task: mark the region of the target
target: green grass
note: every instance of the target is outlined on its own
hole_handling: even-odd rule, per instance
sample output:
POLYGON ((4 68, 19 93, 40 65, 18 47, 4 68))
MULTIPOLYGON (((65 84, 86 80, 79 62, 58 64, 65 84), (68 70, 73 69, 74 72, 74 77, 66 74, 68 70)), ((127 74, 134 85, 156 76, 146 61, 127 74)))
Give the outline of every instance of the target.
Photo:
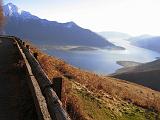
POLYGON ((150 111, 144 109, 131 104, 127 105, 129 106, 126 106, 127 109, 124 108, 124 111, 122 111, 122 118, 125 120, 147 120, 145 119, 150 120, 155 120, 156 118, 157 113, 150 111))
POLYGON ((103 104, 102 104, 92 96, 89 96, 89 95, 82 92, 77 92, 77 94, 76 94, 80 99, 81 100, 83 101, 83 107, 84 107, 83 109, 85 114, 87 115, 84 115, 88 118, 96 120, 106 120, 104 119, 108 120, 110 119, 114 120, 115 118, 115 116, 113 112, 103 106, 103 104))
POLYGON ((79 103, 82 103, 81 107, 83 107, 83 111, 85 118, 89 119, 90 120, 158 120, 156 119, 160 120, 160 115, 157 114, 157 113, 147 110, 144 109, 140 107, 134 105, 130 103, 124 105, 119 108, 116 109, 118 109, 120 114, 118 114, 112 110, 108 108, 106 104, 102 103, 100 100, 96 99, 96 97, 88 93, 84 90, 78 90, 74 92, 74 96, 75 94, 79 99, 81 102, 79 103))

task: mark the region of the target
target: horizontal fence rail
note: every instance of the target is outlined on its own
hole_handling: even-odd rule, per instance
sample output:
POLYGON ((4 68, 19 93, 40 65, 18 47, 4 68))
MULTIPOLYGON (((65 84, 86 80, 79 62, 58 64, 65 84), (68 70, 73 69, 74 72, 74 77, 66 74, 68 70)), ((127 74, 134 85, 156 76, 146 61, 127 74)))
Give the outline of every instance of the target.
POLYGON ((15 39, 17 43, 18 43, 26 57, 29 63, 32 70, 33 74, 35 77, 40 87, 42 93, 44 97, 45 98, 49 113, 52 119, 53 120, 71 120, 69 116, 65 110, 63 109, 62 104, 56 93, 53 89, 53 85, 44 71, 39 63, 35 57, 35 55, 32 55, 32 54, 29 49, 29 47, 27 44, 25 47, 25 42, 24 42, 18 38, 13 36, 7 36, 14 39, 15 39))

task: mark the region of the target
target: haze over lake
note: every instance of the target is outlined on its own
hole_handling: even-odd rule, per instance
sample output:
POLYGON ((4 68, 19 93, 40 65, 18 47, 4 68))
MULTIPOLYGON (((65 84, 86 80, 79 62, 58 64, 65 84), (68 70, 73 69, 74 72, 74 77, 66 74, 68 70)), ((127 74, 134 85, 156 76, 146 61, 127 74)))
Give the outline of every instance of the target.
POLYGON ((96 73, 103 74, 108 74, 116 72, 114 71, 122 67, 115 62, 120 61, 132 61, 139 62, 143 63, 152 61, 156 59, 156 57, 160 57, 160 54, 156 52, 146 49, 134 46, 129 44, 129 42, 125 40, 109 40, 111 41, 115 44, 126 48, 126 50, 100 50, 82 51, 66 51, 62 50, 52 49, 43 48, 42 50, 48 54, 51 55, 55 56, 64 60, 73 65, 82 69, 91 71, 96 73))

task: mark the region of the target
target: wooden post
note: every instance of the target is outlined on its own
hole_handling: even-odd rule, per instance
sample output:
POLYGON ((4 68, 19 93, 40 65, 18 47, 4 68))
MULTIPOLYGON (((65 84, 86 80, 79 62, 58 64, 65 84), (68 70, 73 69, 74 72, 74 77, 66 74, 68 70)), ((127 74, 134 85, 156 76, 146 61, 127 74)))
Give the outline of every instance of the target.
POLYGON ((36 52, 37 53, 33 53, 33 55, 37 60, 38 58, 38 53, 36 52))
POLYGON ((26 47, 29 51, 29 47, 31 46, 27 45, 26 46, 26 47))
POLYGON ((25 42, 23 42, 22 43, 25 47, 25 42))
POLYGON ((52 81, 53 85, 53 89, 56 93, 60 100, 61 100, 61 96, 62 88, 62 77, 55 77, 57 78, 53 78, 52 81))
POLYGON ((20 43, 22 43, 22 40, 20 40, 20 43))

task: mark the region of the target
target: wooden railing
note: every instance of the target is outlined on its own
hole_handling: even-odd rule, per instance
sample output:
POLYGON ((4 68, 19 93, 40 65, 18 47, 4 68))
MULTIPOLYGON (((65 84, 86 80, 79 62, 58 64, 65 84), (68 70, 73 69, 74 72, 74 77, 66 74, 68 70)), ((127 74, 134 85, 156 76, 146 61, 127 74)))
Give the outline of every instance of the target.
POLYGON ((46 74, 37 60, 31 52, 30 52, 28 44, 26 47, 25 42, 24 42, 18 38, 13 36, 9 36, 11 37, 16 41, 21 48, 26 57, 28 61, 34 76, 35 76, 36 79, 40 87, 42 93, 46 101, 47 106, 50 116, 52 119, 53 120, 70 120, 70 118, 66 111, 63 109, 62 104, 56 93, 53 89, 53 85, 46 74))

